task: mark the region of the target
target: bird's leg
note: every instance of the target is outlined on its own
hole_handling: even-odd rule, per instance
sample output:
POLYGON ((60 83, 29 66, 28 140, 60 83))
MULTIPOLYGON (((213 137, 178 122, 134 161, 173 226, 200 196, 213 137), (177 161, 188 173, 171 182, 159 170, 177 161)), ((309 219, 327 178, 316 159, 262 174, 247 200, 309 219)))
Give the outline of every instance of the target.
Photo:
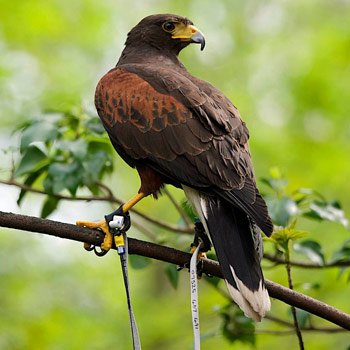
POLYGON ((118 238, 116 235, 116 226, 112 223, 115 223, 116 217, 123 217, 124 221, 122 229, 126 232, 130 227, 130 217, 128 211, 142 199, 148 195, 142 192, 137 193, 137 194, 124 204, 120 206, 117 210, 105 216, 105 219, 96 222, 84 221, 77 221, 76 225, 86 227, 92 229, 98 229, 104 232, 105 234, 104 240, 101 245, 101 251, 97 251, 94 246, 92 248, 90 244, 84 244, 85 249, 90 250, 95 250, 95 253, 100 256, 105 255, 111 248, 113 244, 113 238, 116 237, 116 245, 118 245, 118 238))
POLYGON ((191 253, 193 253, 199 244, 200 241, 202 244, 199 256, 202 257, 206 258, 206 254, 205 253, 211 249, 211 244, 210 240, 205 231, 203 224, 198 220, 195 223, 195 234, 193 243, 191 245, 191 253))
MULTIPOLYGON (((203 268, 202 269, 203 262, 202 258, 207 258, 206 253, 207 251, 211 250, 211 245, 212 247, 210 240, 205 231, 203 224, 198 220, 196 220, 195 225, 195 232, 194 239, 191 245, 191 248, 190 253, 193 254, 200 243, 201 243, 201 247, 198 256, 197 273, 198 277, 201 277, 203 268)), ((180 270, 184 268, 189 268, 189 263, 187 263, 183 266, 178 266, 178 270, 180 270)))
POLYGON ((207 258, 206 253, 208 251, 211 249, 211 244, 210 240, 205 231, 203 224, 198 220, 196 220, 195 225, 195 234, 193 243, 191 245, 191 253, 193 254, 200 243, 201 247, 198 256, 197 270, 197 274, 198 278, 201 278, 203 271, 203 258, 207 258))

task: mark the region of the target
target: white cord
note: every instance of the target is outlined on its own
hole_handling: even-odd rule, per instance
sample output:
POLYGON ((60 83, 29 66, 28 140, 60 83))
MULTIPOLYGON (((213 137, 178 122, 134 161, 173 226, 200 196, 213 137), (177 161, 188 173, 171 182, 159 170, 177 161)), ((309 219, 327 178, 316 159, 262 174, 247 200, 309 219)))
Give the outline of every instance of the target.
POLYGON ((193 327, 194 339, 194 350, 200 350, 200 330, 199 317, 198 294, 197 269, 197 265, 198 261, 197 259, 201 244, 200 242, 192 256, 190 263, 190 280, 191 300, 192 322, 193 327))

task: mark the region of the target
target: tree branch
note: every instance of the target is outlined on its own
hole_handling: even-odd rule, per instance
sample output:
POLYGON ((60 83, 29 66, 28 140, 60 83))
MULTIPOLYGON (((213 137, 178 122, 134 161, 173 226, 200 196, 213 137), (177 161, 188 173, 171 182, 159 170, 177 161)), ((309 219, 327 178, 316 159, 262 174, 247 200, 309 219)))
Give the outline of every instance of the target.
MULTIPOLYGON (((103 233, 98 231, 60 222, 16 214, 0 212, 0 226, 27 231, 40 233, 96 245, 100 245, 103 240, 103 233)), ((271 297, 309 312, 348 330, 350 330, 350 315, 324 303, 310 297, 289 289, 270 281, 266 281, 266 286, 271 297)), ((130 254, 135 254, 171 263, 182 266, 189 262, 191 257, 189 253, 184 252, 168 247, 135 239, 128 238, 130 254)), ((222 278, 221 270, 217 262, 208 259, 204 259, 203 264, 203 272, 222 278)))
MULTIPOLYGON (((55 194, 51 195, 54 197, 62 200, 77 201, 103 201, 118 205, 125 203, 120 198, 115 197, 110 188, 99 181, 98 186, 107 192, 105 196, 79 196, 73 197, 65 195, 55 194)), ((186 216, 181 207, 177 206, 178 211, 183 217, 184 221, 186 221, 187 227, 182 227, 177 225, 173 225, 153 218, 141 212, 134 208, 131 209, 131 211, 150 223, 158 226, 172 232, 192 234, 194 227, 185 220, 186 216)), ((350 261, 342 261, 331 263, 326 263, 322 265, 310 262, 296 261, 290 260, 290 266, 311 269, 318 269, 340 267, 350 267, 350 261)), ((47 192, 26 185, 14 180, 0 180, 0 184, 14 186, 26 191, 42 195, 47 195, 47 192)), ((286 263, 284 259, 268 253, 264 253, 264 259, 274 262, 277 266, 286 263)), ((173 199, 170 196, 169 198, 175 206, 173 199)))
MULTIPOLYGON (((49 194, 53 197, 61 200, 78 201, 102 201, 111 203, 119 206, 125 203, 122 199, 115 197, 110 189, 105 185, 101 183, 98 183, 98 186, 104 189, 108 194, 104 196, 76 196, 74 197, 66 195, 56 194, 49 194)), ((179 233, 193 233, 193 227, 181 227, 177 225, 173 225, 151 217, 141 212, 132 207, 130 211, 136 214, 147 221, 153 224, 163 228, 167 230, 179 233)), ((26 185, 14 180, 0 180, 0 184, 6 184, 4 185, 14 186, 26 191, 42 195, 48 195, 45 191, 34 188, 26 185)))

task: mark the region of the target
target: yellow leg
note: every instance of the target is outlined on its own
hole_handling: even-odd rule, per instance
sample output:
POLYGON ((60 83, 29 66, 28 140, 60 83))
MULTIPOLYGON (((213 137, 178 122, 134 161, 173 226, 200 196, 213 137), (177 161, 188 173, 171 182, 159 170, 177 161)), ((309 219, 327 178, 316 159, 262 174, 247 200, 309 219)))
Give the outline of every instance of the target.
POLYGON ((127 202, 123 205, 122 209, 124 213, 125 213, 131 209, 134 206, 141 200, 148 195, 142 192, 137 194, 133 197, 127 202))
MULTIPOLYGON (((76 222, 76 225, 86 227, 92 229, 98 229, 102 230, 105 234, 104 240, 102 244, 101 243, 101 248, 106 251, 110 250, 113 241, 113 237, 109 230, 109 227, 106 221, 104 220, 99 221, 95 222, 85 221, 80 221, 80 220, 76 222)), ((89 248, 91 246, 83 244, 85 248, 89 248)))
MULTIPOLYGON (((105 251, 109 251, 112 246, 113 241, 113 237, 111 233, 110 232, 108 223, 104 220, 99 221, 95 222, 85 221, 80 221, 80 220, 76 222, 76 225, 86 227, 92 229, 98 229, 102 230, 105 234, 104 240, 102 244, 101 243, 101 248, 105 251)), ((144 193, 138 193, 123 205, 122 208, 123 213, 126 213, 128 211, 141 200, 145 197, 148 196, 144 193)), ((89 245, 85 245, 84 244, 85 248, 90 248, 90 246, 89 245)))
MULTIPOLYGON (((203 258, 207 259, 207 256, 205 252, 199 252, 198 255, 198 260, 202 259, 203 258)), ((190 252, 192 255, 195 251, 197 247, 193 245, 192 244, 190 251, 190 252)))

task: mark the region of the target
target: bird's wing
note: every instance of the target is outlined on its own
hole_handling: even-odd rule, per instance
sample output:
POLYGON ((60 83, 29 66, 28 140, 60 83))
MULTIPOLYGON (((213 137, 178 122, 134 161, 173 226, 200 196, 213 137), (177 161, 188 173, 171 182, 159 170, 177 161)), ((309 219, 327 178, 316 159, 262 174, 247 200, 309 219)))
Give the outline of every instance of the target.
POLYGON ((180 72, 159 67, 146 69, 135 64, 115 68, 105 75, 100 81, 97 87, 95 99, 97 110, 115 147, 128 162, 146 160, 147 164, 171 181, 211 193, 215 192, 219 196, 239 207, 251 217, 266 234, 271 234, 272 228, 266 206, 256 187, 247 143, 249 136, 247 128, 240 118, 237 110, 224 95, 210 85, 185 75, 180 72))

